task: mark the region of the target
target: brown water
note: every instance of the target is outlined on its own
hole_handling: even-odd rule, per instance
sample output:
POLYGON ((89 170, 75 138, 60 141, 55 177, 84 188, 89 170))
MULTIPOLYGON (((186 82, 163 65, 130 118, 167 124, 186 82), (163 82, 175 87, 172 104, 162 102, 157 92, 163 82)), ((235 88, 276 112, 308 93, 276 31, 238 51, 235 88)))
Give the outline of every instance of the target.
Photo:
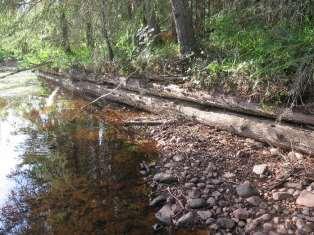
MULTIPOLYGON (((152 225, 156 222, 147 203, 149 191, 139 174, 139 166, 142 161, 148 162, 153 160, 156 153, 152 145, 142 140, 133 132, 107 122, 103 118, 106 114, 94 108, 89 108, 83 112, 79 110, 87 102, 64 94, 60 91, 55 91, 56 96, 47 97, 54 92, 30 73, 24 73, 0 81, 0 203, 1 207, 0 216, 0 234, 70 234, 146 235, 153 234, 152 225)), ((183 235, 188 234, 202 235, 208 233, 200 231, 192 233, 190 230, 170 233, 183 235)), ((166 229, 162 234, 170 234, 166 229)))

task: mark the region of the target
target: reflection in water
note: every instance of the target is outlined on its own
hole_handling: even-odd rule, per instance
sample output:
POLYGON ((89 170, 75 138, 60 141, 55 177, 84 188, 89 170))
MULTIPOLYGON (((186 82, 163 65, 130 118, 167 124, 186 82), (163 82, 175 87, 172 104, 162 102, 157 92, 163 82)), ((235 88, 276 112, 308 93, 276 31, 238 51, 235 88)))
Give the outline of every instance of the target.
MULTIPOLYGON (((8 147, 7 155, 0 157, 14 162, 5 164, 6 170, 0 169, 2 173, 7 174, 14 165, 19 164, 9 177, 15 182, 14 189, 1 210, 0 217, 3 234, 131 234, 151 234, 151 227, 153 220, 147 207, 147 190, 138 173, 137 169, 141 161, 148 160, 148 154, 135 144, 131 142, 129 137, 125 132, 107 124, 88 113, 81 113, 78 118, 72 119, 78 107, 82 106, 82 101, 60 101, 55 106, 45 107, 46 99, 34 96, 30 99, 15 100, 8 110, 14 114, 6 114, 1 123, 0 147, 8 147), (18 151, 14 148, 18 145, 22 148, 18 151), (12 155, 21 157, 16 159, 12 155)), ((5 195, 0 195, 3 200, 5 195)))
MULTIPOLYGON (((0 234, 65 235, 102 235, 148 235, 153 234, 151 226, 156 222, 148 206, 147 198, 148 190, 137 171, 141 161, 149 161, 156 154, 154 143, 144 140, 135 140, 136 134, 132 131, 115 127, 125 118, 134 114, 123 115, 113 111, 99 112, 90 107, 87 112, 78 112, 80 108, 86 105, 85 101, 74 99, 60 99, 66 95, 58 96, 58 102, 52 102, 57 95, 58 90, 54 91, 48 99, 44 88, 37 79, 27 74, 0 81, 0 167, 0 234), (10 179, 5 178, 10 172, 10 179)), ((189 234, 200 235, 206 235, 205 231, 181 231, 174 234, 181 235, 189 234)))

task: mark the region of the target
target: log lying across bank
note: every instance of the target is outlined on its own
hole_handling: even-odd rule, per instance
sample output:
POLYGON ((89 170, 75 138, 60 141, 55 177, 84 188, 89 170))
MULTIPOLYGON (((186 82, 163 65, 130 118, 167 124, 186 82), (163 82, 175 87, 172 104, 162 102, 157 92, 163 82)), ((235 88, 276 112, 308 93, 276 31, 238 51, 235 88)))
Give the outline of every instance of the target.
POLYGON ((71 91, 77 92, 83 95, 98 97, 108 93, 105 99, 111 101, 125 104, 155 113, 164 113, 166 112, 183 115, 189 118, 193 118, 200 122, 223 130, 227 130, 244 137, 248 137, 278 147, 286 149, 292 149, 314 155, 314 131, 299 128, 293 125, 278 123, 265 118, 260 118, 222 110, 208 108, 204 108, 204 106, 178 99, 169 99, 155 95, 152 95, 121 88, 115 90, 116 86, 104 85, 97 84, 81 80, 73 80, 61 76, 51 75, 44 73, 39 73, 39 76, 71 91))
POLYGON ((82 80, 103 85, 119 85, 124 89, 169 99, 176 99, 206 106, 212 108, 222 109, 233 112, 271 119, 285 122, 305 125, 309 125, 314 130, 314 114, 308 114, 287 109, 281 108, 266 110, 256 103, 251 103, 244 101, 232 96, 220 95, 212 95, 204 91, 190 91, 189 89, 183 88, 173 84, 178 78, 169 77, 161 78, 143 78, 131 77, 131 78, 106 75, 90 74, 82 75, 81 73, 68 75, 70 74, 59 72, 54 72, 53 74, 77 80, 82 80), (166 82, 170 82, 170 85, 162 84, 166 82))

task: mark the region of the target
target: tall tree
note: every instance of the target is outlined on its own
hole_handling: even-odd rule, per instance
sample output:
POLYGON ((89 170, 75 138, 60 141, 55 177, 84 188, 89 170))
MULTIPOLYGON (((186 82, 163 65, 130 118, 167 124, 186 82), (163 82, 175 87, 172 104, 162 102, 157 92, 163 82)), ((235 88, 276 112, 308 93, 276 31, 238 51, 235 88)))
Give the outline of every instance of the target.
POLYGON ((60 1, 60 18, 61 36, 61 43, 63 48, 65 52, 70 53, 71 51, 69 37, 69 27, 68 22, 66 16, 66 9, 64 5, 63 1, 60 1))
POLYGON ((103 37, 107 45, 108 52, 108 56, 110 61, 113 61, 114 57, 114 55, 110 39, 108 34, 107 25, 107 0, 101 0, 101 29, 103 37))
POLYGON ((181 54, 185 55, 191 53, 195 48, 196 43, 194 33, 191 15, 187 0, 171 0, 172 8, 173 13, 175 21, 177 35, 178 41, 180 45, 181 50, 181 54))

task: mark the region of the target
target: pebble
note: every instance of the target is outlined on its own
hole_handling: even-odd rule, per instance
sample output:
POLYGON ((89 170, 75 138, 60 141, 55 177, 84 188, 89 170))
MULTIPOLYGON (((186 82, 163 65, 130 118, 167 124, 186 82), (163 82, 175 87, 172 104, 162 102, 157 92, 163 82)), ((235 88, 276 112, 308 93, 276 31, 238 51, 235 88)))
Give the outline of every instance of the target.
POLYGON ((209 225, 214 223, 215 221, 215 219, 214 218, 210 218, 206 220, 206 225, 209 225))
POLYGON ((197 186, 199 188, 205 188, 206 184, 205 186, 205 183, 198 183, 197 186))
POLYGON ((155 207, 158 206, 167 200, 167 196, 165 195, 160 195, 158 196, 152 200, 149 204, 151 207, 155 207))
POLYGON ((270 148, 269 150, 271 155, 273 156, 277 156, 281 153, 280 152, 277 148, 270 148))
POLYGON ((218 218, 216 224, 217 222, 217 224, 220 228, 227 229, 232 229, 235 225, 235 221, 231 220, 233 219, 223 218, 218 218))
POLYGON ((198 183, 199 181, 199 179, 195 177, 196 178, 193 178, 189 181, 192 183, 198 183))
POLYGON ((258 196, 252 196, 246 199, 246 201, 250 204, 257 207, 258 206, 262 203, 262 199, 258 196))
POLYGON ((179 155, 177 155, 173 157, 173 159, 175 162, 179 162, 183 160, 183 156, 179 155))
POLYGON ((233 210, 233 215, 236 219, 241 220, 245 220, 249 217, 249 213, 246 209, 240 208, 238 209, 234 211, 233 210))
POLYGON ((194 218, 194 216, 192 212, 189 212, 178 219, 175 224, 178 227, 183 227, 193 224, 194 218))
POLYGON ((296 204, 299 205, 309 207, 314 207, 314 193, 309 192, 305 190, 303 191, 302 191, 296 201, 296 204))
POLYGON ((211 197, 207 199, 207 204, 212 207, 216 204, 216 199, 212 197, 211 197))
POLYGON ((253 173, 257 174, 258 175, 263 175, 267 172, 268 168, 268 165, 266 164, 258 164, 260 165, 255 165, 253 168, 253 173))
POLYGON ((188 204, 190 208, 195 209, 201 208, 205 206, 206 204, 205 200, 201 198, 192 198, 188 200, 188 204))
POLYGON ((221 193, 217 191, 216 191, 212 193, 212 197, 216 198, 216 199, 220 197, 221 195, 221 193))
POLYGON ((302 184, 298 183, 286 182, 284 186, 287 188, 299 189, 300 191, 303 187, 302 184))
POLYGON ((237 186, 236 189, 237 192, 240 197, 247 198, 255 195, 259 195, 258 191, 256 189, 249 181, 247 181, 237 186))
POLYGON ((263 230, 266 232, 268 232, 272 230, 273 229, 273 225, 270 223, 264 223, 263 226, 263 230))
POLYGON ((169 205, 164 205, 155 215, 156 218, 162 223, 166 225, 170 225, 172 221, 171 218, 173 214, 172 209, 169 205))
POLYGON ((158 182, 168 184, 176 182, 178 180, 175 177, 169 174, 165 173, 159 173, 155 175, 153 179, 158 182))
POLYGON ((213 216, 213 213, 211 211, 207 210, 208 211, 199 211, 197 212, 198 216, 202 219, 200 220, 206 221, 213 216))
POLYGON ((287 192, 274 192, 272 196, 275 201, 287 200, 288 198, 292 197, 292 194, 291 194, 287 192))
POLYGON ((186 182, 184 186, 187 188, 191 188, 195 186, 195 184, 193 183, 187 182, 187 184, 186 182))
POLYGON ((164 227, 160 224, 157 223, 152 226, 152 227, 155 232, 158 232, 162 230, 163 228, 164 227))

